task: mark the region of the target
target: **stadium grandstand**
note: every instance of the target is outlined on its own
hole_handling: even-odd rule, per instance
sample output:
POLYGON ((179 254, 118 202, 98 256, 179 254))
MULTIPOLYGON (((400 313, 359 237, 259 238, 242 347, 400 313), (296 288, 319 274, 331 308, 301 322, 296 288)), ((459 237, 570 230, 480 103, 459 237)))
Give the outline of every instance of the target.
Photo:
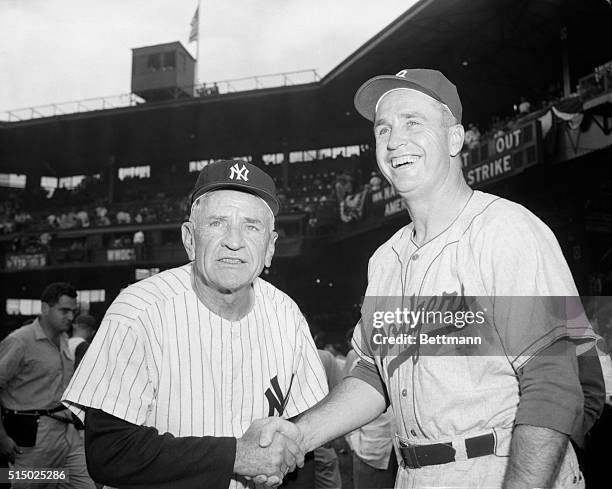
POLYGON ((211 83, 147 99, 134 92, 122 96, 6 112, 0 116, 0 271, 1 337, 39 311, 41 287, 55 280, 70 280, 80 291, 81 306, 100 317, 119 291, 128 284, 188 260, 180 242, 180 225, 187 213, 186 198, 202 166, 219 159, 238 157, 262 167, 275 178, 283 204, 276 224, 280 236, 274 261, 264 277, 291 295, 315 323, 340 339, 358 316, 360 299, 365 289, 367 261, 371 253, 409 218, 394 191, 377 173, 370 125, 353 110, 354 91, 369 77, 415 66, 442 70, 458 87, 464 106, 464 122, 468 135, 462 156, 469 184, 520 202, 538 214, 556 232, 582 295, 612 295, 612 180, 609 167, 612 156, 612 53, 609 40, 612 10, 607 0, 421 0, 323 77, 312 70, 211 83))

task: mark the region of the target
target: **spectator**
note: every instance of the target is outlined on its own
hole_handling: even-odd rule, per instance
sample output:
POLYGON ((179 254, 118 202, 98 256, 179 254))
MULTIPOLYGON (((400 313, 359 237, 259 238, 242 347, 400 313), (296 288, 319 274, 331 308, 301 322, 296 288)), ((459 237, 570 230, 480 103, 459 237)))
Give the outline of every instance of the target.
POLYGON ((102 205, 98 205, 95 210, 96 214, 96 225, 101 226, 105 226, 110 224, 110 222, 107 217, 107 208, 102 205))
POLYGON ((86 210, 80 210, 76 215, 77 222, 79 226, 85 228, 90 226, 90 222, 89 215, 86 210))
POLYGON ((338 176, 335 186, 336 197, 339 202, 343 201, 346 196, 352 193, 352 183, 350 177, 347 173, 343 173, 338 176))
POLYGON ((48 215, 46 219, 48 224, 51 228, 58 228, 59 226, 59 222, 58 217, 54 214, 52 213, 48 215))
POLYGON ((145 237, 144 233, 140 230, 139 230, 134 233, 133 238, 133 243, 137 260, 142 260, 144 256, 144 249, 145 237))
POLYGON ((116 215, 116 220, 117 224, 130 224, 131 222, 131 216, 128 211, 120 210, 116 215))
POLYGON ((60 402, 61 396, 73 373, 74 366, 68 355, 68 345, 66 333, 70 330, 77 306, 75 289, 67 283, 52 283, 44 289, 41 299, 42 305, 40 316, 31 323, 14 331, 0 343, 0 402, 2 409, 4 429, 0 428, 0 459, 8 460, 15 470, 30 470, 35 467, 43 467, 47 469, 64 469, 69 477, 69 487, 83 489, 95 489, 94 484, 87 472, 83 442, 74 424, 72 416, 60 402))
POLYGON ((518 106, 518 112, 520 115, 524 115, 530 112, 531 108, 531 106, 530 102, 526 100, 525 96, 521 96, 519 105, 518 106))
MULTIPOLYGON (((315 489, 341 489, 342 483, 337 454, 331 442, 314 450, 315 462, 315 489)), ((327 380, 329 391, 339 384, 343 377, 341 370, 333 355, 329 352, 325 350, 317 349, 318 353, 324 368, 327 380)))
POLYGON ((476 147, 479 143, 480 137, 480 132, 477 126, 473 123, 469 123, 468 128, 469 129, 465 132, 465 136, 464 140, 465 144, 468 148, 468 149, 472 149, 476 147))
POLYGON ((27 223, 32 219, 31 215, 27 212, 21 211, 15 214, 13 219, 16 224, 15 228, 17 231, 22 230, 27 223))
POLYGON ((52 238, 51 234, 48 232, 43 232, 40 236, 39 240, 42 247, 45 251, 49 251, 50 245, 52 238))
POLYGON ((74 208, 72 208, 67 214, 67 219, 69 224, 69 228, 74 228, 78 226, 79 222, 77 215, 74 208))
MULTIPOLYGON (((393 487, 398 466, 392 443, 393 433, 391 412, 387 410, 369 423, 344 436, 353 453, 353 483, 355 489, 368 489, 393 487)), ((347 377, 360 359, 352 347, 351 340, 354 328, 351 328, 346 336, 350 350, 347 355, 343 375, 347 377)))
POLYGON ((68 347, 70 355, 74 360, 76 370, 83 357, 97 330, 97 320, 92 316, 88 314, 81 314, 76 318, 72 327, 72 337, 68 339, 68 347))
POLYGON ((369 182, 371 192, 375 192, 379 191, 382 187, 382 180, 380 176, 379 176, 377 172, 372 172, 371 175, 369 182))

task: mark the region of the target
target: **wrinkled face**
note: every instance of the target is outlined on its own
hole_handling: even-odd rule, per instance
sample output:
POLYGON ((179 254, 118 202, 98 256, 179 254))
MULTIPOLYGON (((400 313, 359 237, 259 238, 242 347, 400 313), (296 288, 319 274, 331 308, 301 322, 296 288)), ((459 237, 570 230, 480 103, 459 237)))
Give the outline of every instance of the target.
POLYGON ((248 289, 256 277, 259 276, 265 266, 270 266, 277 234, 273 230, 273 218, 270 210, 259 197, 243 192, 231 190, 218 190, 207 193, 197 201, 192 210, 190 221, 183 224, 182 231, 184 245, 190 260, 194 261, 199 283, 218 292, 225 293, 233 293, 248 289))
POLYGON ((402 89, 385 94, 379 102, 374 123, 377 162, 381 171, 394 186, 398 192, 405 196, 418 195, 427 195, 439 185, 443 183, 449 172, 449 122, 445 120, 444 108, 439 102, 416 90, 402 89))
POLYGON ((51 329, 57 333, 67 332, 71 330, 73 321, 77 313, 77 304, 76 299, 65 295, 61 295, 57 303, 52 306, 44 302, 41 304, 41 312, 45 322, 51 329))

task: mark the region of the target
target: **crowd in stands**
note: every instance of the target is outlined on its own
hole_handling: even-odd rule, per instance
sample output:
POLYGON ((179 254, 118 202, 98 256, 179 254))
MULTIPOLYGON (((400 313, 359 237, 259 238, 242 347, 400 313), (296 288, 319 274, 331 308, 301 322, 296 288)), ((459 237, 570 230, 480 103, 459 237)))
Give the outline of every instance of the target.
MULTIPOLYGON (((4 200, 0 202, 0 235, 20 234, 12 241, 9 252, 18 253, 49 252, 52 238, 63 231, 96 228, 128 226, 181 222, 188 218, 188 196, 195 175, 186 173, 172 178, 172 185, 162 184, 151 178, 128 178, 115 182, 114 194, 116 198, 112 205, 106 197, 108 191, 101 177, 86 177, 75 189, 57 188, 50 197, 43 189, 3 189, 0 195, 4 200)), ((339 220, 338 203, 352 194, 353 189, 361 186, 360 158, 356 156, 348 157, 339 157, 292 165, 287 189, 283 184, 279 165, 266 168, 272 175, 278 187, 282 214, 303 214, 303 230, 308 235, 320 235, 335 232, 339 220)), ((281 236, 286 235, 280 226, 278 230, 281 236)), ((70 250, 75 254, 79 250, 70 250)))
MULTIPOLYGON (((115 182, 110 202, 108 184, 102 175, 87 175, 76 188, 58 187, 49 197, 45 189, 28 187, 19 191, 0 189, 0 235, 25 232, 54 232, 60 230, 183 221, 188 213, 186 197, 193 183, 193 174, 171 167, 171 175, 153 176, 149 178, 126 178, 115 182)), ((349 222, 360 219, 360 209, 368 192, 375 192, 383 186, 383 180, 375 171, 374 156, 363 148, 361 156, 340 156, 307 162, 290 164, 288 187, 283 186, 282 165, 269 165, 265 168, 273 177, 278 187, 282 213, 304 213, 310 231, 315 235, 332 229, 339 221, 349 222)), ((473 150, 483 140, 503 133, 522 118, 548 107, 562 98, 560 85, 551 85, 538 102, 533 104, 523 95, 506 115, 494 117, 489 127, 482 131, 473 121, 466 124, 465 150, 473 150)))

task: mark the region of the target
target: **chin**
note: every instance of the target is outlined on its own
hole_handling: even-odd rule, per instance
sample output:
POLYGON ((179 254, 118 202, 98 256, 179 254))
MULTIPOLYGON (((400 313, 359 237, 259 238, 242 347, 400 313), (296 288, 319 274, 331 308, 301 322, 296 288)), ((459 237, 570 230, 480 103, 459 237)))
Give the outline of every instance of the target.
POLYGON ((227 281, 219 284, 221 290, 222 290, 226 293, 234 293, 238 292, 243 289, 245 289, 251 286, 252 281, 235 281, 227 282, 227 281))

